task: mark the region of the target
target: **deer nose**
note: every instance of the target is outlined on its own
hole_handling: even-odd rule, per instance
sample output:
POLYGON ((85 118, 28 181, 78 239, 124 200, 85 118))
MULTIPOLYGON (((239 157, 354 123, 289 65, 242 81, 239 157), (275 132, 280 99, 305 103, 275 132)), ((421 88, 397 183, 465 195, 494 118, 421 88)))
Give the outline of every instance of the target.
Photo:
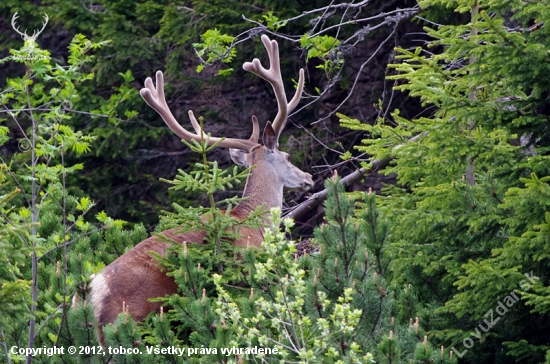
POLYGON ((311 174, 307 173, 305 173, 305 180, 302 184, 302 188, 305 192, 306 191, 310 190, 313 186, 314 184, 311 174))

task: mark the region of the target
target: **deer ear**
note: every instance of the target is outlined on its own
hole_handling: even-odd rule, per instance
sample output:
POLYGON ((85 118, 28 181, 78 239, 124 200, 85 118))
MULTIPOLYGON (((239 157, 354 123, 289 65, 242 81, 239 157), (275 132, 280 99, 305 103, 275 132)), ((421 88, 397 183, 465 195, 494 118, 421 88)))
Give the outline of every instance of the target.
POLYGON ((265 147, 270 151, 276 150, 278 145, 277 135, 276 134, 271 124, 272 123, 268 121, 264 130, 262 140, 265 147))
POLYGON ((229 153, 231 158, 234 163, 240 166, 244 166, 244 167, 248 168, 248 162, 246 157, 248 153, 244 151, 239 149, 235 149, 229 148, 229 153))

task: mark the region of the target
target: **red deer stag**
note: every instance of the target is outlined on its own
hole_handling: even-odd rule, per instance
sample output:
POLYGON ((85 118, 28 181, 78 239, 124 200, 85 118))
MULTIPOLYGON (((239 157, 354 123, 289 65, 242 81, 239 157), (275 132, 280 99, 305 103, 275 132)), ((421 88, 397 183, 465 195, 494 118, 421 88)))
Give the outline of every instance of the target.
MULTIPOLYGON (((262 39, 269 56, 270 69, 264 68, 258 59, 245 63, 242 68, 267 80, 273 87, 278 105, 278 111, 272 126, 268 121, 263 134, 263 145, 258 143, 259 129, 257 118, 253 117, 253 131, 250 139, 239 139, 210 137, 209 141, 210 145, 219 142, 218 147, 229 148, 231 157, 234 162, 247 167, 255 165, 246 181, 243 196, 247 198, 233 208, 230 215, 242 221, 256 208, 264 204, 267 209, 274 207, 282 207, 283 188, 307 190, 313 186, 312 176, 302 171, 290 163, 288 154, 278 150, 278 139, 285 126, 288 115, 298 104, 303 90, 304 72, 300 70, 298 86, 294 97, 288 103, 285 93, 280 68, 278 44, 264 35, 262 39)), ((108 323, 112 323, 123 308, 137 321, 143 320, 150 312, 160 310, 161 302, 149 302, 149 299, 176 293, 177 287, 172 277, 168 277, 159 268, 150 251, 164 256, 169 244, 151 236, 137 245, 114 261, 91 281, 91 301, 98 324, 98 331, 100 343, 105 346, 104 338, 101 328, 108 323)), ((190 110, 189 117, 196 133, 189 132, 178 123, 168 108, 164 94, 164 80, 162 71, 157 71, 156 76, 156 89, 150 77, 145 80, 145 87, 140 92, 144 100, 159 114, 174 133, 186 141, 196 140, 200 142, 203 131, 190 110)), ((263 240, 263 229, 241 228, 241 238, 233 243, 238 246, 252 245, 260 247, 263 240)), ((189 242, 202 243, 204 239, 204 232, 193 232, 178 234, 172 229, 162 233, 178 243, 189 242)))

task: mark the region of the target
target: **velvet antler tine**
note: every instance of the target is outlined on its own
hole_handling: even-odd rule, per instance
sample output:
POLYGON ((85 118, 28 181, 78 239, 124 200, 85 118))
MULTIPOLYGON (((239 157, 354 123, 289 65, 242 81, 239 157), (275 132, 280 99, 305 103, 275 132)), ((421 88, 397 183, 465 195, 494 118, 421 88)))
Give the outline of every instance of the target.
POLYGON ((259 123, 257 118, 254 114, 252 117, 253 127, 253 131, 251 136, 249 140, 255 143, 258 143, 259 139, 259 131, 260 133, 259 123))
POLYGON ((288 105, 288 113, 291 113, 296 107, 299 103, 301 99, 303 91, 304 83, 304 69, 300 69, 299 74, 299 78, 295 94, 293 98, 291 100, 288 105))
POLYGON ((161 100, 162 103, 166 105, 166 103, 164 91, 164 79, 163 74, 161 71, 157 71, 156 74, 156 86, 157 84, 155 95, 157 99, 161 100))
POLYGON ((266 35, 262 35, 261 39, 265 47, 268 54, 270 65, 268 70, 262 66, 260 61, 256 58, 250 62, 246 62, 242 67, 247 71, 254 73, 267 81, 271 84, 275 94, 278 106, 278 111, 273 123, 273 128, 275 131, 278 139, 287 122, 288 115, 299 103, 303 91, 304 79, 304 73, 301 69, 297 89, 290 103, 287 100, 282 79, 282 75, 280 67, 280 63, 278 43, 274 40, 270 40, 266 35))

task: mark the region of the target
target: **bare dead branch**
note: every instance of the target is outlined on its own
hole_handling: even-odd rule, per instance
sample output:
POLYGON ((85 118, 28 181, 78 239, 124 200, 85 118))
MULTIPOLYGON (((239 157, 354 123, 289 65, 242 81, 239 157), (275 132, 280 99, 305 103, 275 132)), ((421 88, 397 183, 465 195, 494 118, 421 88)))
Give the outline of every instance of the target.
MULTIPOLYGON (((309 199, 298 205, 292 210, 284 215, 283 218, 287 218, 298 219, 316 207, 324 201, 328 193, 328 189, 325 189, 312 195, 309 199)), ((340 180, 340 183, 346 187, 358 181, 371 172, 375 172, 384 169, 389 165, 390 159, 384 159, 380 160, 376 160, 372 162, 372 167, 369 169, 362 168, 348 175, 340 180)))

